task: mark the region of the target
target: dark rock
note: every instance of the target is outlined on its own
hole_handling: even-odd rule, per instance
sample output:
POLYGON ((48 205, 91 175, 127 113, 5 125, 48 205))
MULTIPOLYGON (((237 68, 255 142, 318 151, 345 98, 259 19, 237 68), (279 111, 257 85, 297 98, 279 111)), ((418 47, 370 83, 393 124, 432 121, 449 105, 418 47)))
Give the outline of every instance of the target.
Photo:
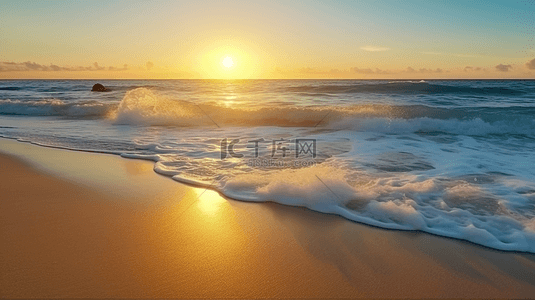
POLYGON ((92 91, 96 91, 100 92, 109 91, 101 84, 98 83, 96 84, 92 87, 92 91))

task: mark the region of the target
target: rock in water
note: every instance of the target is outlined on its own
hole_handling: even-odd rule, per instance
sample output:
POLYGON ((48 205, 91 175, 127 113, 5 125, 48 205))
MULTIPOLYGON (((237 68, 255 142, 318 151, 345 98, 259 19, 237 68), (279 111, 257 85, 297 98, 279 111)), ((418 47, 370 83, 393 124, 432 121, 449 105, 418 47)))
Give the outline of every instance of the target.
POLYGON ((92 87, 92 91, 96 91, 101 92, 107 91, 107 89, 101 84, 98 83, 96 84, 92 87))

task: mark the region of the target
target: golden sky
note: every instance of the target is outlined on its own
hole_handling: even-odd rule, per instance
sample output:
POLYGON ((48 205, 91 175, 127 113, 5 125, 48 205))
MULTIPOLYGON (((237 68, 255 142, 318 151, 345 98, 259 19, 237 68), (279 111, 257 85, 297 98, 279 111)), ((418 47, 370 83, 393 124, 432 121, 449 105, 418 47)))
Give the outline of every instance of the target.
POLYGON ((39 2, 3 1, 0 6, 0 78, 191 78, 214 79, 295 78, 423 78, 535 78, 535 60, 534 35, 535 5, 529 2, 495 1, 486 2, 452 1, 336 1, 283 1, 177 2, 113 1, 39 2))

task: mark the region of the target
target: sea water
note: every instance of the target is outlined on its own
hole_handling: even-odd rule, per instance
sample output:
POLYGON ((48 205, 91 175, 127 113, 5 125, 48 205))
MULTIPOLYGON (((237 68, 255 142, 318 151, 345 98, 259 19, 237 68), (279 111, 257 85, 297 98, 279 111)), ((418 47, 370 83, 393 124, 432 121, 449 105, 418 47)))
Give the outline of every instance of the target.
POLYGON ((216 190, 230 198, 247 201, 271 201, 338 215, 351 220, 385 228, 420 231, 466 240, 492 248, 535 253, 535 81, 525 80, 394 81, 324 80, 99 80, 110 92, 90 92, 95 81, 71 80, 0 80, 0 136, 41 145, 77 150, 117 154, 127 158, 152 160, 155 172, 182 182, 216 190))

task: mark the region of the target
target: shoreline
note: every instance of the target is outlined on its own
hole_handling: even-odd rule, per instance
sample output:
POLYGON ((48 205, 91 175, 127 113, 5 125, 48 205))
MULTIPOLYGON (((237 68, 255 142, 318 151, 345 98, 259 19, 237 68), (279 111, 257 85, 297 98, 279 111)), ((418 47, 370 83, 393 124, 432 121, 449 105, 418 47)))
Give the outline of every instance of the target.
MULTIPOLYGON (((434 233, 421 230, 416 230, 385 227, 355 220, 340 213, 332 212, 323 212, 318 210, 314 210, 304 206, 294 206, 272 201, 262 202, 242 200, 231 197, 215 189, 211 189, 209 184, 202 184, 191 181, 182 181, 176 180, 171 177, 157 172, 153 170, 153 173, 164 178, 170 179, 171 181, 188 187, 212 191, 216 193, 221 197, 227 200, 249 203, 271 203, 276 205, 280 205, 285 207, 305 209, 317 213, 339 217, 351 222, 377 229, 404 232, 412 232, 432 235, 440 238, 449 239, 494 251, 509 253, 526 254, 535 254, 527 251, 500 249, 481 244, 465 239, 444 235, 434 233)), ((46 145, 28 141, 20 141, 16 138, 2 137, 0 135, 0 144, 2 140, 12 141, 17 143, 28 144, 32 146, 40 147, 64 151, 73 152, 86 153, 109 156, 146 163, 155 164, 153 160, 147 159, 124 157, 118 152, 109 151, 109 152, 94 150, 86 150, 74 149, 63 147, 46 145)), ((0 150, 0 156, 2 153, 1 148, 0 150)))
POLYGON ((497 250, 468 242, 419 232, 388 230, 354 222, 341 217, 273 203, 250 203, 223 198, 216 192, 186 185, 152 172, 153 162, 127 159, 113 155, 49 148, 2 138, 0 142, 1 194, 2 255, 2 297, 397 297, 529 297, 535 294, 535 254, 497 250))

